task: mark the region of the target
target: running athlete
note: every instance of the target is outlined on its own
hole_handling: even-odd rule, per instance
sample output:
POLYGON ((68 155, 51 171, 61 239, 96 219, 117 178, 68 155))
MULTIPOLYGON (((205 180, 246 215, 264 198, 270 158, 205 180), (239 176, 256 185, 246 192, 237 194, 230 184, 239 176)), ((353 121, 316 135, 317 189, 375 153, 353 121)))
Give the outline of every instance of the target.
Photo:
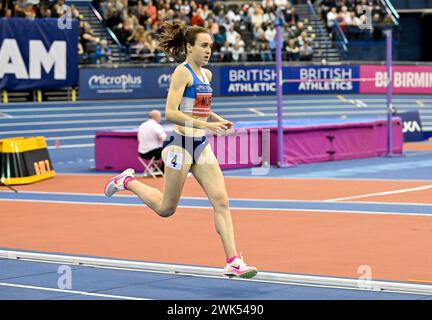
POLYGON ((221 239, 226 257, 225 275, 246 278, 253 278, 257 273, 257 268, 247 265, 237 251, 228 197, 222 172, 216 158, 206 137, 206 131, 212 134, 220 135, 232 127, 232 123, 224 119, 211 110, 212 89, 210 85, 212 74, 210 70, 203 68, 210 59, 213 40, 208 30, 202 27, 196 26, 187 27, 178 22, 164 22, 164 31, 160 37, 160 48, 168 55, 183 63, 179 64, 173 72, 166 103, 165 116, 167 121, 174 123, 173 133, 165 141, 163 145, 162 157, 165 163, 165 176, 163 194, 157 189, 137 181, 134 177, 134 169, 128 169, 108 181, 105 187, 106 196, 111 197, 114 193, 125 190, 129 190, 139 197, 144 203, 162 217, 168 217, 174 214, 178 205, 186 178, 190 170, 206 193, 213 207, 215 228, 221 239))

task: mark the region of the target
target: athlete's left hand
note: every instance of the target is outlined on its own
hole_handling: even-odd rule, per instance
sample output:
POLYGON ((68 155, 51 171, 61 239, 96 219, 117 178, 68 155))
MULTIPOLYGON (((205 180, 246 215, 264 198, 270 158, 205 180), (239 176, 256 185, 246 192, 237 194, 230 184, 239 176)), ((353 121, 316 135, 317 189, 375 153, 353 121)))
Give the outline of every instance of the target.
POLYGON ((225 126, 227 127, 226 131, 227 131, 233 128, 233 123, 227 120, 224 120, 222 121, 225 126))

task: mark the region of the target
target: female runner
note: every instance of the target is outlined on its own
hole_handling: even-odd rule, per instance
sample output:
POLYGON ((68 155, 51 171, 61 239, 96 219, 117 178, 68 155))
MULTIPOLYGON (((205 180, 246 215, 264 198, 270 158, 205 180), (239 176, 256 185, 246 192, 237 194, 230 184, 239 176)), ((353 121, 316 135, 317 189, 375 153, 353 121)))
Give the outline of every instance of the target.
POLYGON ((174 214, 178 205, 186 178, 190 171, 205 191, 214 209, 214 221, 216 230, 221 239, 226 257, 225 275, 246 278, 254 277, 257 273, 257 269, 246 264, 238 254, 235 243, 234 230, 229 205, 229 201, 222 172, 215 156, 206 138, 206 131, 219 135, 232 127, 232 123, 211 111, 211 103, 212 91, 210 84, 212 73, 203 67, 210 59, 213 40, 208 30, 198 26, 187 27, 178 22, 165 22, 164 31, 161 35, 159 46, 166 54, 184 62, 177 66, 173 73, 166 103, 165 116, 167 121, 174 123, 174 129, 172 135, 165 140, 162 155, 165 165, 165 176, 163 194, 158 189, 145 185, 134 178, 134 169, 128 169, 108 181, 105 187, 105 194, 109 197, 118 191, 128 190, 134 193, 149 207, 162 217, 168 217, 174 214))

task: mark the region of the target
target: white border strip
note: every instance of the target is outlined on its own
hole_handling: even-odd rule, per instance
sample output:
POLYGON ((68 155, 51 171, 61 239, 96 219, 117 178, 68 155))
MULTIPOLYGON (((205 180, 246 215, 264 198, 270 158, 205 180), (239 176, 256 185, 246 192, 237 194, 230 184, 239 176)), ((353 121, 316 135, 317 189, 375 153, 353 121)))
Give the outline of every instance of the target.
MULTIPOLYGON (((77 295, 81 295, 97 297, 110 298, 118 299, 133 300, 150 300, 152 299, 124 296, 112 295, 104 294, 92 293, 84 291, 78 291, 72 290, 60 289, 45 287, 33 286, 16 284, 10 283, 0 282, 0 286, 11 287, 27 289, 40 290, 45 291, 58 292, 67 293, 72 295, 76 294, 77 295)), ((58 298, 61 299, 61 297, 58 298)))
MULTIPOLYGON (((0 258, 13 259, 30 259, 33 261, 62 263, 87 266, 92 267, 111 267, 123 269, 134 269, 138 271, 146 271, 188 275, 195 276, 205 276, 225 278, 223 274, 223 270, 219 268, 178 265, 133 261, 119 260, 62 255, 36 253, 6 250, 0 250, 0 258)), ((323 286, 332 288, 371 291, 432 295, 432 285, 414 284, 396 282, 380 281, 370 280, 366 284, 364 280, 318 276, 299 275, 283 273, 260 272, 256 277, 247 281, 270 282, 276 282, 285 284, 300 285, 323 286)))

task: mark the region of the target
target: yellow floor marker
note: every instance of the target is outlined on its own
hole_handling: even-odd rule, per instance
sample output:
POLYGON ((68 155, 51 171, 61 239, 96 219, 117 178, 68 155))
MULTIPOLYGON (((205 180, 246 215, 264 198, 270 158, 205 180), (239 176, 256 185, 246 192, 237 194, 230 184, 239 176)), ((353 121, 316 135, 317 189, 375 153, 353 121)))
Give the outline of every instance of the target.
POLYGON ((344 96, 342 95, 337 95, 337 97, 341 102, 345 102, 346 100, 344 96))
POLYGON ((3 91, 3 103, 8 103, 8 95, 7 91, 3 91))

